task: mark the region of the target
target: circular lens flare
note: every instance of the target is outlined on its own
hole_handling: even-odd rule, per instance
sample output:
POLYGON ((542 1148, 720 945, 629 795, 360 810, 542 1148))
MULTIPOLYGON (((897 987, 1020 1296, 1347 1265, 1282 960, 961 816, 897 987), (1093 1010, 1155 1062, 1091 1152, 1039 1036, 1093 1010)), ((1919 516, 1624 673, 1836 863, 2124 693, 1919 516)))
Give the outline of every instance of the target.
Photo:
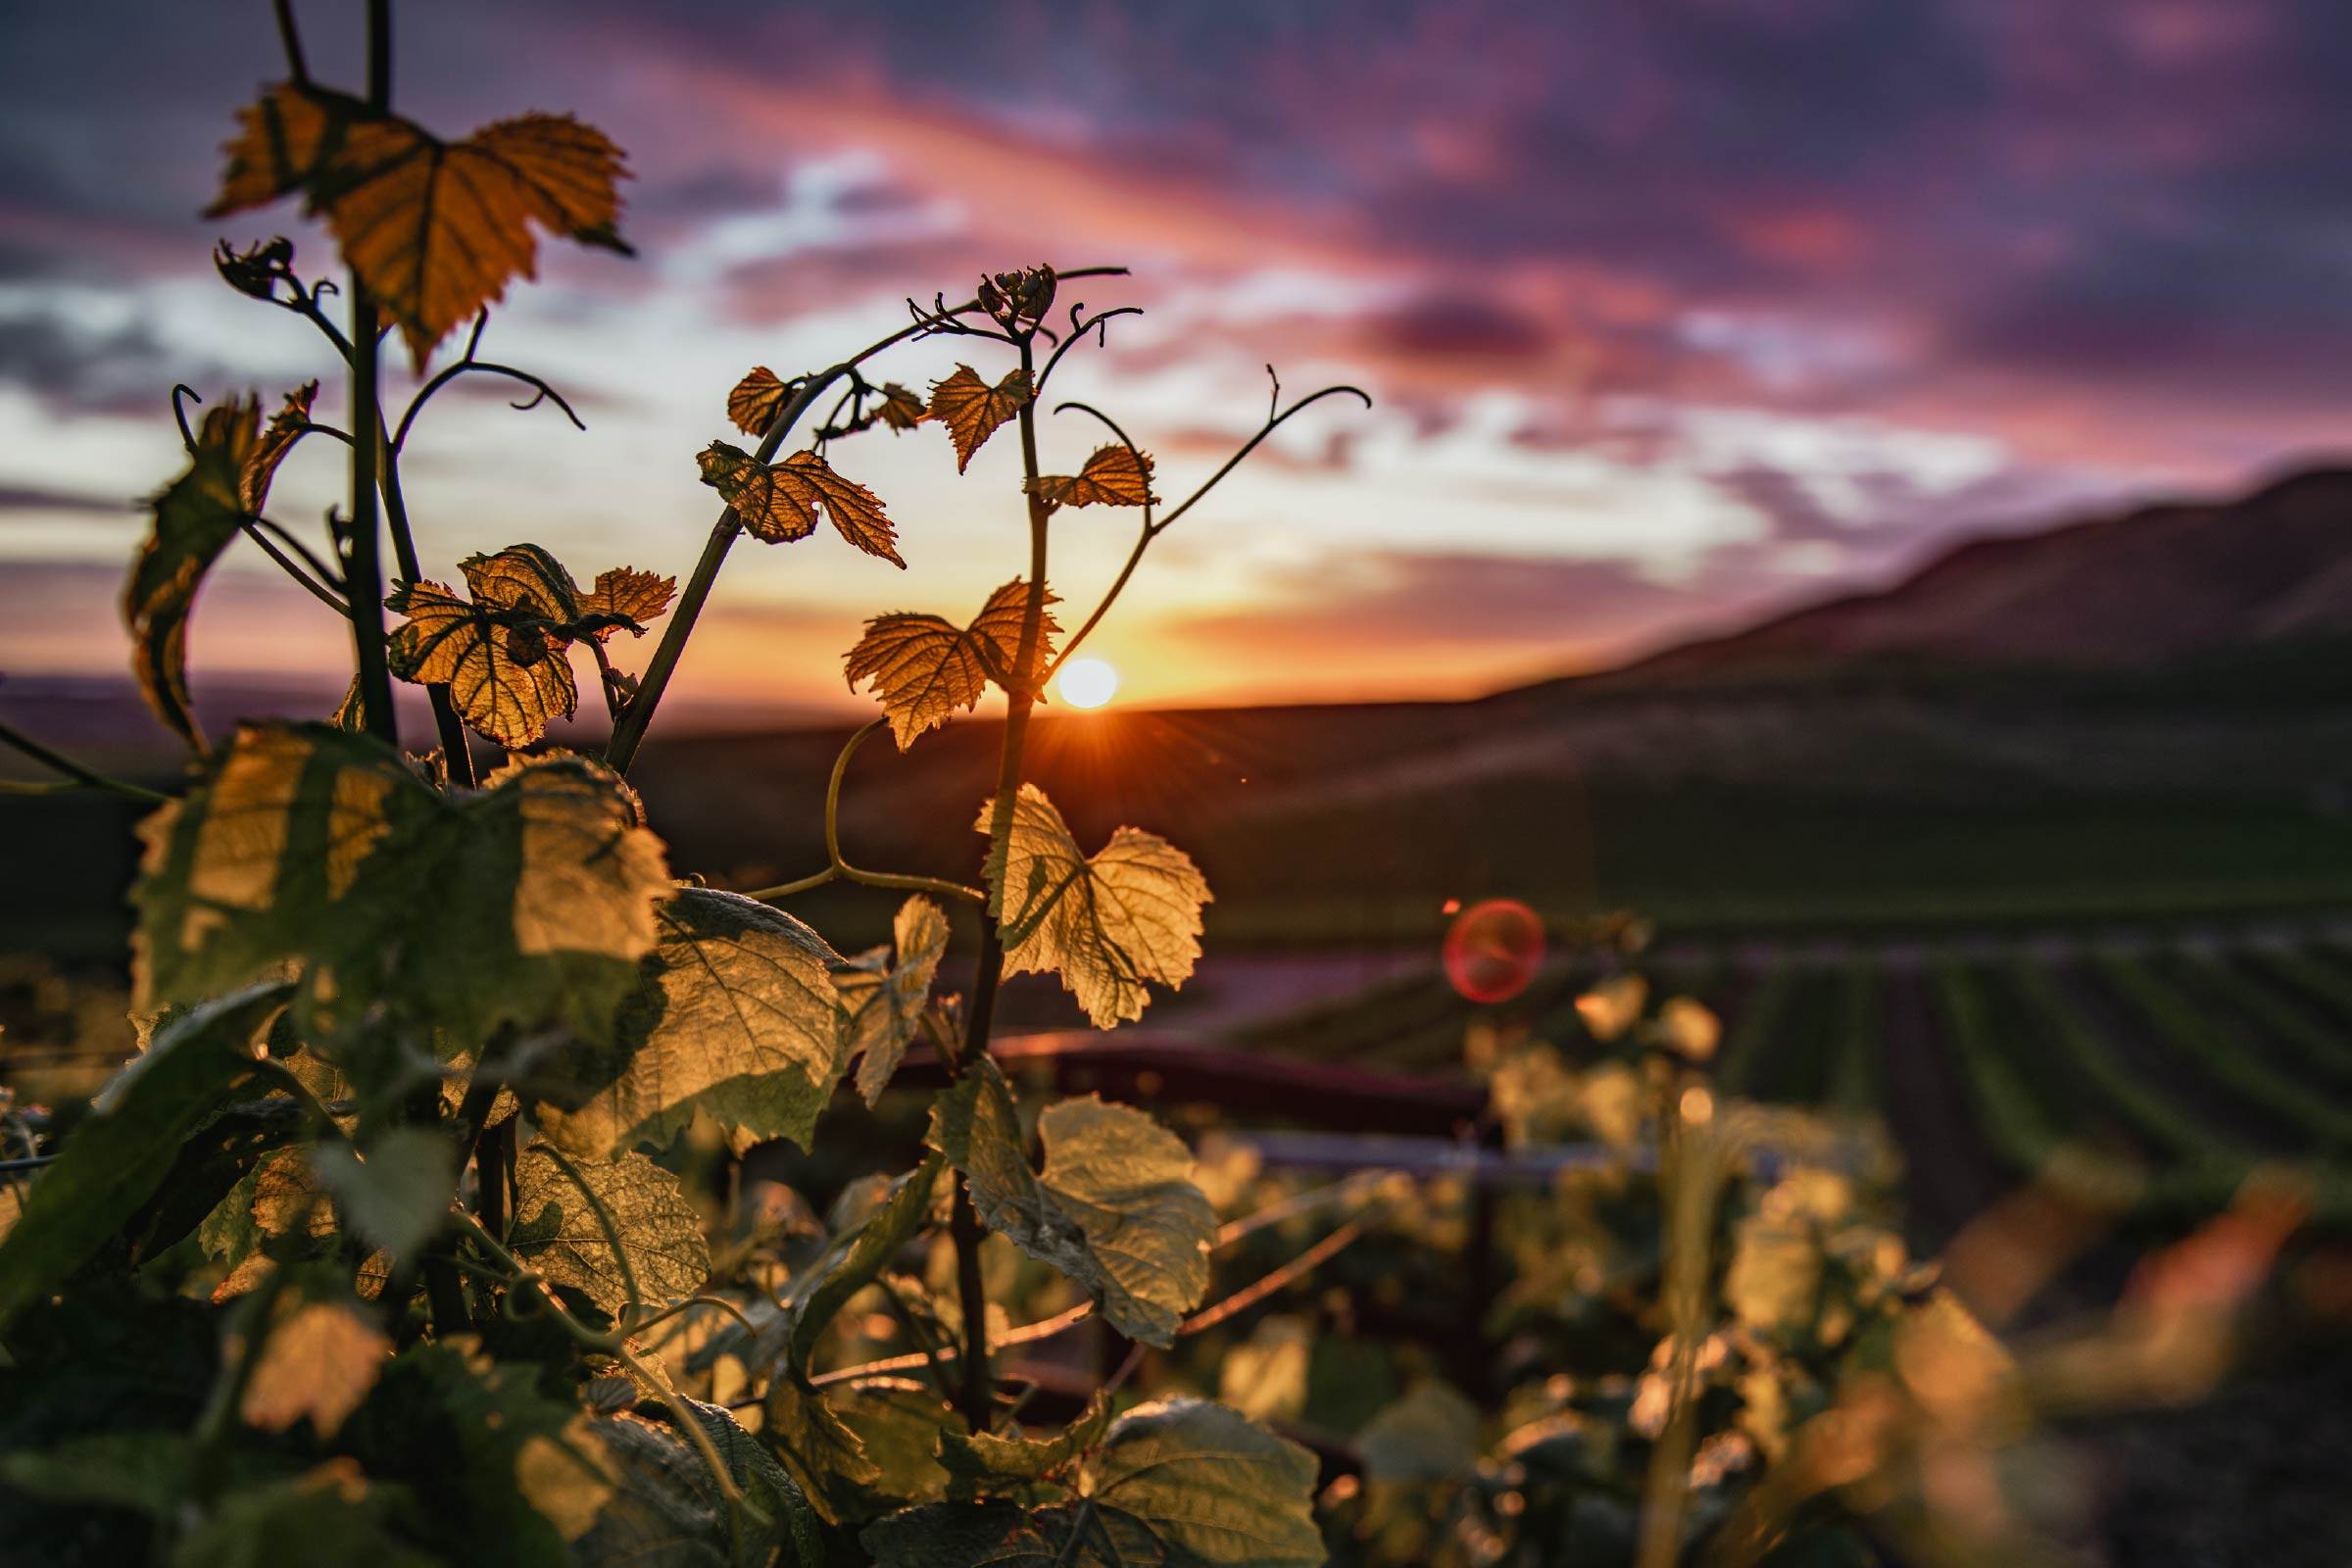
POLYGON ((1508 1001, 1526 989, 1542 965, 1545 943, 1543 921, 1530 906, 1516 900, 1496 899, 1477 903, 1462 911, 1447 930, 1442 956, 1448 981, 1464 999, 1481 1004, 1508 1001))
POLYGON ((1055 677, 1054 686, 1063 702, 1074 708, 1084 710, 1099 709, 1110 701, 1119 686, 1119 675, 1113 666, 1099 659, 1076 659, 1064 665, 1055 677))

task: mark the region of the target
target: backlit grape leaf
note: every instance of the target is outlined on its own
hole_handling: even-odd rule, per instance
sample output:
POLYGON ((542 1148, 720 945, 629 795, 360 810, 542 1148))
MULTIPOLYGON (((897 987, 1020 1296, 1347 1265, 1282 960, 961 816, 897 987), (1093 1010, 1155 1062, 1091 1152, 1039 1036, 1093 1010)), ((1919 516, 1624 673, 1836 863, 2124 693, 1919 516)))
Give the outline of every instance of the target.
POLYGON ((1217 1228, 1212 1208, 1191 1177, 1192 1155, 1183 1143, 1143 1112, 1087 1096, 1050 1105, 1039 1119, 1047 1158, 1042 1174, 1030 1170, 1011 1092, 994 1064, 985 1060, 938 1096, 932 1110, 929 1143, 964 1175, 983 1222, 1088 1290, 1113 1327, 1148 1345, 1169 1346, 1183 1315, 1199 1304, 1208 1282, 1207 1250, 1217 1228))
POLYGON ((286 394, 282 408, 270 417, 240 470, 239 497, 245 512, 258 516, 264 509, 275 471, 306 431, 319 384, 315 379, 286 394))
POLYGON ((639 1143, 662 1147, 700 1110, 730 1129, 758 1139, 789 1138, 805 1146, 846 1064, 843 1017, 830 968, 844 961, 813 931, 791 915, 738 894, 687 887, 658 909, 659 944, 644 963, 644 980, 621 1010, 611 1049, 569 1052, 550 1068, 567 1082, 534 1076, 529 1087, 542 1097, 538 1114, 547 1137, 568 1151, 598 1158, 639 1143))
POLYGON ((755 366, 730 392, 727 402, 727 416, 736 428, 755 438, 763 436, 791 395, 793 388, 781 380, 766 366, 755 366))
POLYGON ((1152 459, 1121 443, 1103 445, 1091 455, 1077 475, 1042 475, 1024 487, 1056 506, 1084 507, 1097 504, 1138 508, 1157 501, 1150 490, 1152 474, 1152 459))
POLYGON ((188 469, 151 502, 154 525, 134 564, 123 592, 122 611, 132 640, 134 672, 145 700, 162 720, 201 753, 205 742, 192 711, 185 671, 185 631, 192 601, 207 570, 243 525, 248 512, 242 497, 261 446, 258 400, 225 401, 205 413, 188 469))
POLYGON ((1085 1500, 1030 1510, 1009 1502, 929 1504, 897 1512, 866 1528, 858 1539, 880 1568, 1320 1568, 1327 1558, 1311 1505, 1318 1466, 1312 1452, 1263 1430, 1230 1408, 1180 1396, 1136 1407, 1114 1422, 1082 1481, 1085 1500))
POLYGON ((511 1250, 558 1286, 571 1288, 612 1316, 633 1302, 652 1312, 695 1295, 709 1279, 711 1263, 697 1215, 674 1174, 634 1151, 610 1161, 574 1160, 545 1142, 533 1141, 515 1158, 511 1250))
POLYGON ((786 1348, 792 1370, 804 1378, 813 1372, 811 1356, 821 1333, 847 1300, 873 1281, 895 1259, 928 1217, 941 1159, 932 1153, 912 1171, 895 1181, 874 1210, 855 1229, 835 1238, 817 1259, 794 1277, 785 1298, 787 1331, 786 1348))
POLYGON ((972 456, 996 429, 1015 416, 1033 395, 1025 372, 1016 368, 992 388, 968 366, 959 364, 952 374, 933 386, 928 416, 947 425, 957 456, 959 474, 965 470, 972 456))
POLYGON ((406 681, 449 687, 453 703, 470 729, 514 750, 537 741, 552 720, 573 716, 578 694, 564 645, 537 626, 504 624, 498 609, 466 600, 439 583, 420 581, 399 583, 385 601, 386 608, 407 617, 390 635, 387 651, 391 673, 406 681))
POLYGON ((203 998, 292 966, 298 971, 296 1018, 306 1042, 328 1046, 379 1013, 479 1042, 508 1022, 524 1031, 561 1023, 587 1040, 609 1039, 615 1012, 640 982, 639 961, 656 944, 655 908, 673 894, 659 840, 643 828, 636 798, 601 764, 561 754, 509 763, 478 790, 442 794, 382 743, 322 725, 248 724, 187 792, 140 824, 146 850, 135 888, 134 1006, 143 1011, 203 998))
POLYGON ((535 224, 581 243, 629 254, 616 232, 623 155, 604 134, 566 115, 530 114, 487 124, 460 142, 445 142, 406 119, 373 113, 357 98, 301 83, 279 83, 240 114, 220 194, 205 216, 215 219, 299 191, 310 214, 323 216, 349 267, 401 328, 417 370, 445 333, 499 299, 514 276, 536 276, 535 224))
POLYGON ((938 1462, 951 1475, 950 1495, 959 1501, 988 1496, 1026 1497, 1040 1480, 1060 1470, 1101 1442, 1111 1417, 1108 1398, 1099 1390, 1079 1416, 1066 1427, 1049 1437, 1030 1437, 1014 1429, 1008 1433, 956 1433, 943 1435, 938 1462))
POLYGON ((599 573, 590 592, 579 600, 579 612, 584 622, 596 622, 599 616, 618 617, 613 623, 583 624, 583 630, 602 639, 610 637, 625 621, 634 635, 642 636, 648 624, 664 613, 675 596, 675 578, 630 567, 616 567, 599 573))
POLYGON ((894 546, 895 532, 872 491, 836 473, 820 454, 806 450, 792 454, 772 466, 722 441, 715 441, 698 457, 704 482, 716 489, 754 535, 769 543, 793 542, 813 532, 821 510, 847 541, 863 552, 905 566, 894 546))
MULTIPOLYGON (((863 681, 884 706, 901 751, 958 710, 975 708, 990 679, 1014 672, 1028 595, 1026 582, 1017 578, 994 591, 969 627, 959 628, 938 615, 901 612, 870 618, 860 639, 845 659, 845 672, 853 692, 863 681)), ((1043 665, 1059 627, 1049 611, 1042 613, 1038 648, 1033 652, 1032 669, 1043 665)), ((1056 602, 1049 589, 1046 604, 1056 602)))
MULTIPOLYGON (((1097 855, 1085 858, 1056 808, 1036 785, 1024 783, 1018 793, 1005 841, 992 847, 986 869, 992 908, 1003 923, 1007 974, 1055 972, 1099 1029, 1140 1017, 1149 1002, 1148 981, 1180 988, 1200 956, 1200 909, 1212 896, 1190 857, 1154 834, 1122 825, 1097 855)), ((989 833, 994 812, 994 801, 983 807, 975 828, 989 833)))
POLYGON ((91 1113, 71 1131, 57 1159, 33 1177, 19 1219, 0 1240, 0 1332, 29 1305, 47 1296, 89 1256, 108 1244, 170 1174, 182 1145, 251 1086, 257 1038, 290 997, 291 987, 274 981, 200 1002, 162 1023, 148 1048, 116 1075, 94 1101, 91 1113))
POLYGON ((311 1167, 345 1223, 370 1246, 406 1257, 439 1230, 446 1219, 457 1177, 456 1161, 448 1141, 439 1132, 420 1127, 394 1127, 373 1136, 363 1150, 342 1139, 316 1145, 310 1152, 311 1167))
POLYGON ((923 401, 907 388, 895 382, 883 385, 873 413, 875 418, 895 431, 913 429, 924 417, 928 412, 923 401))
POLYGON ((895 964, 888 949, 874 949, 837 966, 833 979, 845 1014, 843 1061, 858 1057, 857 1088, 869 1106, 876 1104, 916 1031, 949 939, 948 919, 937 904, 917 895, 904 902, 894 921, 895 964))
POLYGON ((262 1339, 241 1398, 239 1410, 246 1423, 278 1433, 307 1417, 320 1437, 332 1437, 374 1385, 392 1348, 390 1340, 363 1318, 352 1306, 338 1302, 307 1301, 271 1325, 262 1339))

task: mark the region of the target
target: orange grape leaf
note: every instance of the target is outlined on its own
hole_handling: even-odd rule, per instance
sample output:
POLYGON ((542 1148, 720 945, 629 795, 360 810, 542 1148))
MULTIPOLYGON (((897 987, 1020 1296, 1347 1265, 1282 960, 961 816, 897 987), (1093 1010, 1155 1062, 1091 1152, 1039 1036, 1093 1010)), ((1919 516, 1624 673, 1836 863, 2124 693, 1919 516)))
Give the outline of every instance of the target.
MULTIPOLYGON (((900 750, 957 711, 975 707, 993 673, 1013 671, 1028 596, 1026 581, 1017 578, 995 591, 967 629, 931 613, 893 613, 869 619, 863 636, 845 659, 845 672, 853 692, 864 681, 884 706, 900 750)), ((1033 653, 1033 668, 1050 657, 1051 637, 1060 629, 1048 610, 1041 614, 1040 647, 1033 653)), ((1045 604, 1056 602, 1049 589, 1045 604)))
POLYGON ((554 716, 570 717, 576 710, 577 692, 566 651, 581 613, 580 595, 567 570, 541 547, 525 544, 461 562, 471 601, 433 581, 398 584, 385 606, 409 617, 390 635, 387 652, 391 672, 401 679, 449 687, 452 701, 470 728, 512 750, 538 740, 554 716))
POLYGON ((266 505, 269 489, 278 466, 305 433, 319 384, 316 379, 286 394, 283 407, 271 416, 240 469, 239 496, 246 513, 258 515, 266 505))
POLYGON ((1127 446, 1113 443, 1102 446, 1090 456, 1078 475, 1042 475, 1023 486, 1053 504, 1080 507, 1098 504, 1138 508, 1157 501, 1149 489, 1152 478, 1152 459, 1127 446))
POLYGON ((881 400, 874 412, 875 417, 895 431, 913 429, 927 414, 924 402, 900 383, 890 382, 881 389, 881 400))
POLYGON ((727 402, 728 418, 740 430, 755 437, 761 437, 783 408, 791 389, 765 366, 756 366, 730 392, 727 402))
POLYGON ((969 367, 959 364, 954 373, 934 385, 927 416, 947 425, 957 454, 959 474, 965 470, 972 456, 995 430, 1013 417, 1032 396, 1026 373, 1016 368, 992 388, 969 367))
MULTIPOLYGON (((1150 999, 1147 981, 1180 988, 1200 956, 1200 911, 1212 895, 1190 857, 1156 835, 1122 825, 1092 858, 1084 856, 1057 809, 1037 786, 1024 783, 1018 791, 1005 843, 992 846, 985 868, 992 908, 1002 922, 1006 974, 1056 972, 1098 1029, 1140 1017, 1150 999)), ((983 806, 975 828, 991 831, 994 801, 983 806)))
POLYGON ((603 641, 625 623, 635 636, 643 636, 645 624, 662 615, 675 596, 675 578, 630 567, 616 567, 598 574, 591 592, 579 601, 582 629, 603 641), (617 617, 612 622, 599 622, 598 617, 617 617))
POLYGON ((269 1329, 262 1339, 240 1399, 239 1409, 246 1423, 278 1433, 307 1417, 320 1437, 331 1437, 373 1387, 393 1349, 392 1342, 348 1304, 315 1301, 299 1306, 269 1329))
POLYGON ((511 278, 535 276, 537 246, 532 223, 584 244, 630 253, 615 231, 623 154, 600 132, 568 116, 532 114, 493 122, 459 142, 446 142, 406 119, 373 113, 357 98, 297 83, 278 83, 240 114, 220 194, 204 216, 215 219, 300 191, 308 213, 324 218, 353 272, 399 324, 417 369, 446 332, 500 299, 511 278))
POLYGON ((821 510, 847 541, 863 552, 905 566, 894 546, 895 534, 878 498, 870 490, 836 473, 817 452, 798 451, 772 466, 723 441, 715 441, 698 457, 704 482, 715 488, 750 531, 766 542, 779 543, 803 539, 814 530, 821 510))
POLYGON ((124 587, 122 611, 133 644, 133 669, 144 698, 161 719, 200 753, 206 747, 192 710, 185 670, 185 629, 193 599, 206 571, 239 530, 248 514, 243 496, 261 448, 258 400, 229 400, 205 413, 188 469, 150 504, 155 522, 124 587))

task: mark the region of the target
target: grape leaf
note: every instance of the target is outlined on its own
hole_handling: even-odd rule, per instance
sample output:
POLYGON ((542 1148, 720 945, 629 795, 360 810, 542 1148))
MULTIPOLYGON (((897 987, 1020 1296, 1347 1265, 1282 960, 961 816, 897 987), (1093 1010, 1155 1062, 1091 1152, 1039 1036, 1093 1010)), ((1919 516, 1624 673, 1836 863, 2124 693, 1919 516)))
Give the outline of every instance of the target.
POLYGON ((869 1106, 876 1104, 916 1031, 950 936, 946 914, 930 900, 916 895, 904 902, 893 923, 898 961, 892 964, 889 950, 876 948, 836 967, 833 978, 845 1013, 843 1062, 858 1056, 857 1088, 869 1106))
POLYGON ((772 1563, 789 1544, 791 1560, 805 1568, 817 1568, 825 1560, 813 1511, 798 1484, 724 1408, 688 1398, 683 1401, 739 1491, 765 1523, 739 1533, 730 1522, 730 1508, 701 1455, 669 1423, 624 1413, 596 1422, 593 1430, 614 1467, 615 1490, 588 1531, 574 1544, 578 1561, 585 1565, 672 1565, 716 1568, 772 1563))
POLYGON ((150 503, 155 522, 124 586, 122 611, 133 644, 133 669, 145 699, 161 719, 201 753, 206 747, 191 708, 185 670, 185 623, 204 574, 250 517, 260 514, 276 467, 299 435, 318 385, 315 381, 287 396, 285 408, 261 430, 258 399, 229 400, 205 413, 186 471, 150 503))
POLYGON ((835 1239, 818 1258, 793 1278, 785 1299, 789 1363, 804 1378, 813 1370, 810 1359, 819 1336, 844 1303, 867 1285, 897 1256, 928 1217, 941 1159, 933 1153, 914 1169, 892 1184, 887 1195, 859 1226, 835 1239))
MULTIPOLYGON (((992 846, 986 868, 992 910, 1002 920, 1007 974, 1056 972, 1098 1029, 1140 1017, 1150 1000, 1148 981, 1181 988, 1200 956, 1200 907, 1212 899, 1206 884, 1189 857, 1154 834, 1122 825, 1097 855, 1085 858, 1061 816, 1041 789, 1025 782, 1018 792, 1004 843, 992 846)), ((994 801, 983 806, 975 828, 989 833, 995 809, 994 801)))
POLYGON ((303 1303, 274 1323, 263 1337, 238 1406, 245 1422, 268 1431, 282 1432, 307 1416, 319 1437, 332 1437, 374 1385, 392 1348, 391 1341, 343 1302, 312 1301, 303 1303))
POLYGON ((309 1160, 320 1187, 331 1197, 342 1219, 368 1245, 406 1257, 436 1232, 446 1220, 457 1175, 451 1148, 441 1134, 421 1127, 395 1127, 375 1135, 362 1152, 346 1139, 316 1145, 309 1160))
POLYGON ((598 617, 614 617, 610 623, 584 624, 583 629, 603 640, 625 625, 634 635, 642 637, 648 623, 663 614, 675 596, 675 578, 629 567, 616 567, 599 573, 590 592, 579 601, 579 611, 584 622, 598 622, 598 617))
POLYGON ((384 603, 408 618, 390 634, 387 653, 393 674, 414 682, 449 686, 453 702, 471 728, 511 750, 529 745, 558 717, 570 718, 576 710, 577 690, 567 649, 582 635, 603 639, 623 626, 642 635, 643 622, 663 613, 674 589, 674 579, 622 566, 599 574, 594 591, 584 596, 566 569, 540 546, 521 544, 461 562, 471 601, 430 580, 400 583, 384 603))
MULTIPOLYGON (((1018 577, 995 590, 968 627, 958 628, 940 616, 924 613, 895 613, 868 619, 863 636, 845 659, 845 672, 853 692, 862 680, 882 702, 899 748, 904 752, 918 736, 944 722, 957 710, 975 708, 990 678, 1012 675, 1018 664, 1018 646, 1028 599, 1027 583, 1018 577)), ((1031 669, 1043 667, 1059 627, 1049 610, 1042 612, 1038 647, 1033 654, 1031 669)), ((1044 600, 1048 606, 1057 601, 1049 589, 1044 600)))
POLYGON ((755 438, 763 436, 789 399, 794 388, 782 381, 766 366, 755 366, 730 392, 727 402, 727 416, 736 428, 755 438))
POLYGON ((1042 1176, 1027 1164, 1015 1103, 1001 1072, 984 1058, 934 1101, 928 1142, 964 1175, 981 1219, 1038 1260, 1049 1263, 1092 1294, 1107 1321, 1131 1338, 1163 1348, 1171 1344, 1182 1316, 1200 1303, 1208 1282, 1207 1250, 1217 1229, 1213 1209, 1190 1176, 1193 1157, 1182 1142, 1141 1111, 1086 1097, 1050 1105, 1038 1121, 1047 1158, 1042 1176))
POLYGON ((332 1563, 342 1568, 436 1568, 439 1559, 406 1545, 397 1527, 416 1506, 404 1489, 374 1483, 348 1457, 336 1457, 298 1477, 259 1483, 211 1498, 199 1521, 180 1537, 170 1560, 174 1568, 257 1568, 261 1564, 332 1563))
POLYGON ((487 124, 460 142, 446 142, 406 119, 374 112, 357 98, 301 83, 278 83, 240 114, 220 194, 204 216, 215 219, 299 191, 309 214, 323 217, 358 279, 399 324, 417 370, 446 332, 500 299, 514 276, 535 277, 537 247, 531 224, 588 245, 630 254, 615 230, 623 154, 599 131, 565 115, 529 114, 487 124))
POLYGON ((996 429, 1015 416, 1033 396, 1026 373, 1016 368, 992 388, 968 366, 959 364, 951 375, 933 386, 927 416, 947 425, 958 459, 958 473, 964 472, 972 456, 996 429))
POLYGON ((928 412, 923 401, 907 388, 896 382, 889 382, 881 388, 879 399, 872 416, 895 432, 912 429, 923 419, 928 412))
POLYGON ((33 1179, 17 1221, 0 1240, 0 1332, 29 1305, 47 1296, 89 1256, 108 1243, 166 1179, 182 1145, 225 1107, 252 1077, 255 1038, 288 1000, 292 988, 275 981, 198 1003, 161 1024, 147 1050, 124 1066, 96 1098, 90 1114, 68 1137, 58 1158, 33 1179))
POLYGON ((926 1504, 890 1515, 863 1530, 858 1540, 881 1568, 1318 1568, 1327 1558, 1311 1506, 1317 1467, 1312 1453, 1254 1425, 1236 1411, 1199 1399, 1180 1397, 1136 1407, 1114 1422, 1084 1479, 1084 1500, 1032 1510, 1007 1502, 926 1504))
POLYGON ((1105 444, 1090 456, 1078 475, 1041 475, 1033 481, 1024 481, 1024 488, 1056 506, 1084 507, 1098 504, 1138 508, 1157 501, 1150 489, 1152 476, 1152 459, 1121 443, 1105 444))
POLYGON ((958 1501, 990 1496, 1027 1497, 1042 1480, 1067 1466, 1101 1442, 1110 1419, 1109 1399, 1099 1389, 1084 1410, 1071 1424, 1050 1437, 1031 1437, 1014 1430, 1010 1436, 987 1432, 943 1434, 938 1461, 951 1477, 949 1494, 958 1501))
POLYGON ((806 1146, 845 1065, 844 1020, 831 968, 843 961, 814 932, 794 917, 757 901, 710 889, 684 888, 658 910, 659 944, 644 962, 644 980, 622 1009, 612 1050, 568 1054, 552 1075, 530 1079, 545 1135, 569 1152, 600 1157, 635 1144, 664 1145, 701 1110, 726 1126, 761 1139, 784 1137, 806 1146))
POLYGON ((635 797, 601 765, 564 754, 510 763, 474 792, 439 793, 381 742, 319 725, 246 725, 182 798, 141 823, 146 855, 132 896, 141 915, 134 939, 134 1006, 143 1011, 200 999, 292 965, 299 970, 295 1020, 312 1045, 334 1045, 377 1013, 482 1042, 507 1022, 525 1030, 563 1023, 587 1040, 609 1039, 615 1012, 640 982, 639 960, 657 942, 655 907, 672 895, 659 840, 643 828, 635 797))
POLYGON ((672 1173, 633 1151, 610 1161, 573 1160, 546 1142, 534 1141, 515 1159, 512 1251, 560 1287, 569 1287, 615 1318, 630 1303, 657 1311, 696 1294, 710 1278, 710 1259, 698 1217, 672 1173))
POLYGON ((698 458, 704 482, 716 489, 754 535, 769 543, 792 542, 814 531, 820 513, 830 517, 837 531, 856 548, 905 567, 894 546, 895 534, 878 498, 868 489, 836 473, 818 452, 803 450, 770 466, 724 441, 713 441, 698 458))

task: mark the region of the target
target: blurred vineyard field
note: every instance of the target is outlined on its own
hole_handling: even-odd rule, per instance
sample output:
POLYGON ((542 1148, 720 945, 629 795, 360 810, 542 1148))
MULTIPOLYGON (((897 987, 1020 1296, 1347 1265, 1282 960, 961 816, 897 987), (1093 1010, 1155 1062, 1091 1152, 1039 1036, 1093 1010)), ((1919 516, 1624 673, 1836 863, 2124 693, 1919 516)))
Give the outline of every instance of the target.
MULTIPOLYGON (((2221 1207, 2256 1166, 2282 1163, 2300 1176, 2322 1224, 2352 1220, 2352 944, 2330 929, 2294 936, 2270 931, 2260 940, 2050 937, 1953 944, 1671 945, 1642 967, 1654 987, 1703 1000, 1725 1022, 1717 1083, 1729 1095, 1882 1118, 1908 1166, 1913 1230, 1934 1245, 2001 1194, 2049 1171, 2063 1150, 2082 1181, 2103 1183, 2132 1217, 2160 1226, 2221 1207)), ((1554 962, 1514 1002, 1485 1007, 1464 1003, 1434 969, 1254 1026, 1250 1042, 1290 1055, 1421 1074, 1462 1071, 1465 1033, 1478 1022, 1573 1048, 1583 1036, 1576 1001, 1602 973, 1592 959, 1554 962)))

